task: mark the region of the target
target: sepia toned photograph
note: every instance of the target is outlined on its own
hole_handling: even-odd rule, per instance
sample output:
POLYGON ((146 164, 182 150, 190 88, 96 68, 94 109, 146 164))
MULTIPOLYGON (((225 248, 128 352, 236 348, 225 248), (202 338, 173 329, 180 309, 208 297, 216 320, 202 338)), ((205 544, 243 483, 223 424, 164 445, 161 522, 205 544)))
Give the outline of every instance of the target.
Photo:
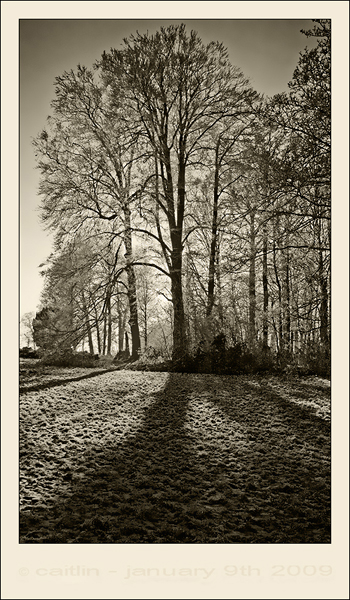
MULTIPOLYGON (((19 29, 19 537, 19 544, 204 544, 331 545, 331 19, 19 19, 19 29)), ((316 564, 312 575, 327 578, 330 566, 316 564)), ((141 575, 130 565, 129 579, 141 575)))

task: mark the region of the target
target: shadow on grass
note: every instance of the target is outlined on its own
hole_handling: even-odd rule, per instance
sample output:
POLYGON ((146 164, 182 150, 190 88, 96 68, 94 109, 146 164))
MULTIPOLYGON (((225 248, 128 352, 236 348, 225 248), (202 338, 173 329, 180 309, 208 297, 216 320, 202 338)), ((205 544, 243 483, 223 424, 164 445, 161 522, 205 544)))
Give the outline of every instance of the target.
MULTIPOLYGON (((330 454, 331 430, 330 421, 317 415, 314 405, 306 406, 293 400, 288 399, 288 393, 296 399, 299 391, 287 386, 283 395, 277 391, 266 380, 252 377, 244 380, 236 386, 237 397, 230 378, 221 378, 219 392, 213 402, 236 427, 241 427, 251 444, 251 451, 243 451, 240 458, 245 472, 245 489, 249 497, 250 514, 254 514, 254 505, 270 503, 273 508, 269 514, 276 524, 283 532, 280 539, 281 544, 294 539, 296 543, 312 543, 316 538, 319 543, 330 543, 331 491, 330 454)), ((326 403, 330 391, 326 388, 321 388, 326 403)))
POLYGON ((107 373, 117 371, 119 367, 115 367, 111 368, 104 368, 97 371, 74 377, 62 379, 54 379, 50 380, 50 381, 32 384, 22 385, 19 386, 19 393, 21 394, 34 391, 38 391, 43 390, 62 385, 66 385, 67 383, 74 382, 95 377, 107 373))
POLYGON ((101 452, 101 447, 90 447, 86 457, 86 474, 78 478, 73 471, 69 484, 52 505, 43 505, 22 514, 20 521, 20 543, 317 543, 329 543, 329 474, 324 462, 325 454, 314 442, 315 435, 323 439, 329 432, 329 425, 314 415, 310 409, 292 405, 269 388, 261 389, 240 378, 169 374, 165 388, 154 395, 152 404, 146 410, 141 428, 123 442, 101 452), (217 410, 215 423, 206 418, 213 406, 217 410), (189 429, 188 412, 195 416, 193 427, 189 429))

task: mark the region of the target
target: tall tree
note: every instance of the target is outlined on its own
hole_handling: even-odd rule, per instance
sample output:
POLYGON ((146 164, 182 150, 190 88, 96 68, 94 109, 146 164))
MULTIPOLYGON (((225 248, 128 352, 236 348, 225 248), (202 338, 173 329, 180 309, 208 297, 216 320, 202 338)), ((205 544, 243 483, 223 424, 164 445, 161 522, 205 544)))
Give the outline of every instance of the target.
POLYGON ((21 324, 21 336, 25 337, 27 347, 33 346, 34 350, 36 349, 35 346, 34 333, 33 324, 33 320, 35 317, 35 312, 27 312, 22 316, 20 326, 21 324))
POLYGON ((137 358, 140 347, 137 306, 136 282, 133 261, 131 214, 130 204, 133 198, 131 173, 133 162, 133 144, 125 134, 121 123, 114 118, 111 122, 103 88, 94 79, 93 73, 79 65, 76 71, 65 72, 62 76, 56 78, 55 99, 52 103, 54 114, 49 118, 47 127, 33 140, 41 176, 39 192, 42 197, 41 208, 42 220, 47 227, 56 231, 57 239, 74 238, 82 228, 93 228, 98 220, 106 223, 106 229, 102 234, 112 240, 117 236, 122 238, 125 248, 125 267, 128 279, 128 291, 133 358, 137 358))
POLYGON ((182 282, 187 187, 186 178, 189 170, 198 166, 199 153, 205 144, 206 136, 220 122, 237 117, 249 110, 255 95, 239 70, 231 66, 228 60, 227 52, 221 44, 213 42, 205 46, 194 30, 187 34, 185 25, 162 28, 153 36, 137 34, 125 40, 123 49, 104 53, 100 64, 105 82, 110 87, 112 100, 116 106, 128 106, 129 127, 145 140, 149 146, 151 155, 155 157, 157 167, 154 172, 160 181, 161 191, 158 197, 159 207, 165 217, 168 229, 169 245, 158 235, 170 276, 174 319, 173 342, 173 358, 179 358, 187 349, 187 343, 182 282))
MULTIPOLYGON (((302 32, 308 37, 317 37, 317 46, 313 49, 302 52, 292 80, 289 84, 290 92, 274 97, 269 107, 268 119, 278 125, 285 133, 288 146, 284 159, 284 164, 279 167, 279 179, 289 198, 293 199, 293 213, 308 220, 309 224, 309 233, 308 246, 314 250, 315 273, 317 271, 319 301, 318 305, 320 338, 324 349, 328 348, 329 342, 330 248, 331 194, 331 21, 324 19, 314 20, 315 25, 312 30, 302 32)), ((305 233, 296 242, 301 246, 305 245, 305 233)))

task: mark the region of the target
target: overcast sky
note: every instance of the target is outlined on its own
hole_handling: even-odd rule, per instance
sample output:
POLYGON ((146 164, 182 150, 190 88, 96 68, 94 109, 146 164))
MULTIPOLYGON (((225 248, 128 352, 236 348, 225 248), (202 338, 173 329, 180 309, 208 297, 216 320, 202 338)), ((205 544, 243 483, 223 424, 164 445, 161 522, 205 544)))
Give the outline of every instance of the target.
POLYGON ((51 238, 41 227, 37 208, 39 200, 37 193, 39 173, 36 169, 31 141, 45 125, 46 119, 50 112, 50 103, 54 96, 54 79, 66 70, 75 69, 79 63, 90 68, 101 55, 103 51, 121 47, 122 40, 138 30, 141 34, 147 31, 153 33, 161 26, 185 22, 188 28, 196 30, 204 43, 220 41, 227 47, 231 63, 239 67, 257 91, 270 96, 288 89, 287 85, 297 64, 300 51, 315 44, 314 38, 308 38, 299 30, 313 28, 312 20, 237 20, 233 19, 173 20, 73 20, 21 19, 20 24, 20 228, 20 315, 37 309, 43 281, 39 274, 38 267, 51 252, 51 238))

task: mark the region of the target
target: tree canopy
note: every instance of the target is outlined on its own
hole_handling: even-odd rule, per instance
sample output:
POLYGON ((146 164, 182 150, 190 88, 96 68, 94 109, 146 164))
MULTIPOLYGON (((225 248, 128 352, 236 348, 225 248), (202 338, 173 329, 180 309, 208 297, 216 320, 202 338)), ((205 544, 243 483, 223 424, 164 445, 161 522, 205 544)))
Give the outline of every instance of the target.
POLYGON ((75 334, 76 344, 88 340, 90 352, 97 345, 99 352, 122 351, 131 339, 131 353, 134 360, 150 343, 178 360, 222 334, 229 345, 247 344, 253 352, 259 347, 293 354, 309 352, 320 343, 324 351, 330 346, 330 181, 331 135, 330 20, 316 20, 313 30, 304 33, 318 38, 317 48, 301 53, 287 92, 268 99, 258 95, 238 67, 231 65, 226 48, 218 41, 204 45, 196 32, 187 30, 185 25, 162 27, 154 35, 137 33, 124 41, 122 48, 104 52, 91 71, 82 65, 57 77, 51 117, 33 142, 40 172, 41 217, 45 226, 55 232, 55 250, 45 277, 46 285, 42 304, 52 308, 57 297, 61 308, 71 306, 71 319, 62 320, 63 330, 75 334), (70 289, 71 302, 62 299, 70 289))

